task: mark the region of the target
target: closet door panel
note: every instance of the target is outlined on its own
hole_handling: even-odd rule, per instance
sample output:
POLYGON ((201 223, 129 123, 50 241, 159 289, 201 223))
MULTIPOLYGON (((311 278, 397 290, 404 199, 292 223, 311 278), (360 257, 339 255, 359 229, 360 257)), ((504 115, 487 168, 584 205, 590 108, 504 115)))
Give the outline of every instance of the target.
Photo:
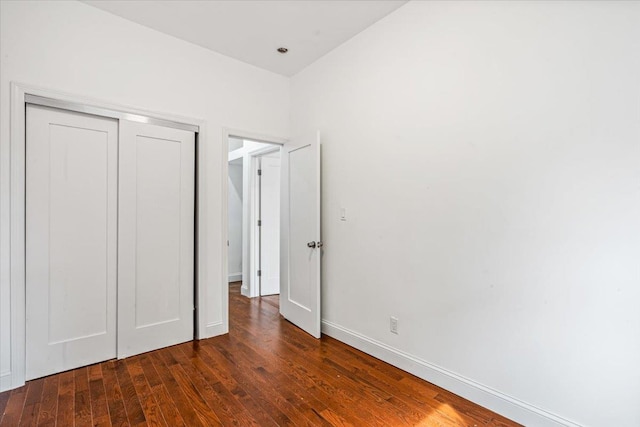
POLYGON ((29 105, 27 109, 26 222, 26 377, 31 379, 116 357, 116 350, 117 148, 117 121, 56 109, 29 105))
POLYGON ((194 275, 195 133, 148 124, 120 121, 120 183, 119 230, 118 357, 125 357, 193 339, 194 275))
POLYGON ((180 316, 180 244, 181 232, 180 228, 181 186, 181 142, 144 137, 137 137, 136 146, 136 236, 136 254, 135 300, 141 302, 136 305, 135 327, 143 327, 178 320, 180 316), (158 170, 158 165, 163 165, 162 169, 158 170))

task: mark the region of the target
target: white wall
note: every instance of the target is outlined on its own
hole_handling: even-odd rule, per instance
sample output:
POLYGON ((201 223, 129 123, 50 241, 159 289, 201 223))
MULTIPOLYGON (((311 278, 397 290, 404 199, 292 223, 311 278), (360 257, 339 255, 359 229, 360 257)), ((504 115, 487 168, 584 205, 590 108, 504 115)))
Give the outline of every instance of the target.
POLYGON ((228 238, 229 242, 228 257, 228 268, 229 282, 233 281, 242 280, 242 233, 243 211, 243 168, 242 159, 229 164, 228 191, 228 223, 229 231, 228 238), (240 165, 235 163, 239 161, 240 165))
POLYGON ((207 308, 208 324, 218 329, 224 319, 220 295, 226 282, 222 277, 223 220, 222 193, 226 180, 219 171, 227 160, 227 153, 222 151, 223 126, 263 134, 287 136, 289 123, 289 82, 287 78, 256 68, 130 22, 79 2, 1 2, 0 7, 0 128, 0 271, 0 372, 2 376, 2 387, 6 387, 10 370, 9 241, 9 155, 9 90, 11 80, 147 110, 205 119, 208 135, 208 173, 206 180, 212 190, 204 202, 208 207, 206 241, 211 259, 218 260, 207 272, 207 308))
POLYGON ((410 2, 292 78, 292 136, 320 129, 323 135, 323 316, 326 330, 442 384, 458 384, 457 391, 536 426, 556 416, 591 426, 640 426, 640 3, 636 2, 410 2), (399 335, 389 333, 390 315, 399 317, 399 335), (339 207, 347 207, 348 221, 339 221, 339 207))

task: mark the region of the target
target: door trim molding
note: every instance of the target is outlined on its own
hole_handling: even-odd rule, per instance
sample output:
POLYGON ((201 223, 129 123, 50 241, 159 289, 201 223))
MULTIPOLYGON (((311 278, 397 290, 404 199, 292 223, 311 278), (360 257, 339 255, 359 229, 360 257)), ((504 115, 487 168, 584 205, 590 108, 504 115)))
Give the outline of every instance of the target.
POLYGON ((178 129, 196 133, 199 133, 199 126, 145 115, 141 115, 128 113, 117 110, 103 108, 92 105, 82 104, 29 94, 25 94, 25 100, 27 103, 55 108, 93 115, 103 117, 148 124, 178 129))
MULTIPOLYGON (((208 254, 206 245, 207 221, 206 195, 208 190, 206 175, 207 126, 204 120, 148 111, 128 106, 118 105, 82 96, 65 93, 17 82, 11 82, 10 107, 10 189, 9 242, 10 309, 10 338, 11 346, 9 380, 4 373, 0 390, 21 387, 25 382, 26 331, 25 268, 25 183, 26 109, 27 95, 49 98, 58 102, 67 103, 126 114, 196 127, 200 130, 196 135, 196 217, 195 246, 196 244, 195 270, 196 320, 194 326, 196 340, 224 333, 228 330, 228 323, 221 328, 206 323, 208 309, 205 287, 199 285, 208 283, 207 270, 207 263, 215 262, 208 254)), ((228 296, 228 287, 223 286, 223 302, 228 296)))

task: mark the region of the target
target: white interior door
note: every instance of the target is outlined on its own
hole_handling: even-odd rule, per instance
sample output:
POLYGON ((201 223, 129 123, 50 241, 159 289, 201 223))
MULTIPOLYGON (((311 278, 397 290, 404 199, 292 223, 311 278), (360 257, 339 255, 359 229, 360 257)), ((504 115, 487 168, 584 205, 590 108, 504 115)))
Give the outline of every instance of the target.
POLYGON ((260 210, 261 222, 260 245, 261 295, 272 295, 280 293, 280 176, 280 156, 279 152, 263 155, 261 161, 261 180, 260 189, 261 193, 260 200, 261 206, 260 210))
POLYGON ((321 257, 320 214, 320 134, 292 141, 283 146, 281 161, 282 182, 281 205, 281 278, 280 311, 284 317, 315 337, 320 338, 321 331, 320 327, 321 311, 320 291, 321 257))
POLYGON ((195 173, 195 133, 148 124, 130 122, 122 120, 120 124, 119 182, 118 299, 118 358, 125 357, 193 339, 194 299, 194 221, 195 173))
POLYGON ((26 362, 26 380, 32 379, 116 357, 117 175, 118 124, 115 120, 45 107, 28 105, 26 109, 26 362))

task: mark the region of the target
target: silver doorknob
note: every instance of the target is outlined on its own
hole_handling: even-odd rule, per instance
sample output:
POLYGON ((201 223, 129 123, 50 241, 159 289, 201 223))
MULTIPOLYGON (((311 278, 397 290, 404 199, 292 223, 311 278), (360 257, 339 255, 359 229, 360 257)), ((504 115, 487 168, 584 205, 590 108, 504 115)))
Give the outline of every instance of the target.
POLYGON ((308 242, 307 245, 310 248, 315 248, 316 246, 316 242, 314 241, 310 241, 312 242, 308 242))

